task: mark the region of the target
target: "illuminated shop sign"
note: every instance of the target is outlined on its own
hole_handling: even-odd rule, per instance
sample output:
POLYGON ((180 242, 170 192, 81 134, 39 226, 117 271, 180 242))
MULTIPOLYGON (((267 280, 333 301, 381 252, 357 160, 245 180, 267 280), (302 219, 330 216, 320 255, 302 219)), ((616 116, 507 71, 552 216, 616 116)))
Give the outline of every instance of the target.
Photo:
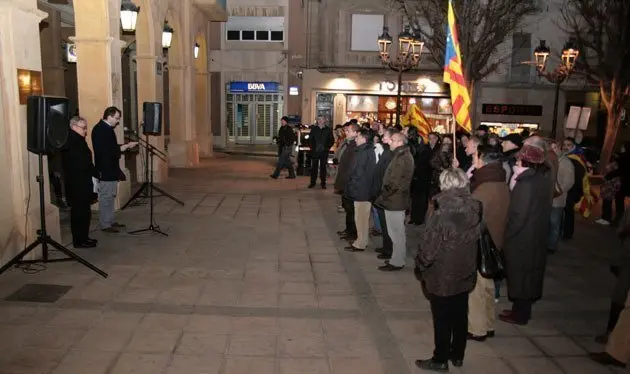
MULTIPOLYGON (((401 92, 410 93, 423 93, 426 89, 426 85, 416 82, 403 82, 401 86, 401 92)), ((390 92, 394 93, 398 91, 398 83, 391 81, 384 81, 379 83, 379 91, 384 92, 390 92)))
POLYGON ((229 91, 234 92, 276 92, 280 91, 280 85, 276 82, 229 82, 229 91))
POLYGON ((521 105, 499 104, 483 104, 482 109, 482 114, 503 115, 526 116, 542 116, 542 111, 543 107, 538 105, 521 105))

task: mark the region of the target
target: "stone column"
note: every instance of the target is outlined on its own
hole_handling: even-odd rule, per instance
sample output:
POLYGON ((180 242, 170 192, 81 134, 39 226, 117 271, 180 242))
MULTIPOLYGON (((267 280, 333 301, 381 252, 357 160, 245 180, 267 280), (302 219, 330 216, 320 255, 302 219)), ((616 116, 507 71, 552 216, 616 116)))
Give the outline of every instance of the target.
POLYGON ((195 89, 196 113, 195 118, 196 122, 197 134, 200 155, 208 157, 212 156, 213 148, 213 143, 210 114, 209 109, 210 105, 209 96, 209 73, 206 71, 197 71, 195 79, 195 89))
MULTIPOLYGON (((77 75, 80 113, 89 122, 88 137, 88 143, 91 147, 90 133, 93 127, 101 119, 104 109, 112 105, 122 109, 122 88, 121 49, 126 44, 119 39, 119 29, 118 25, 120 4, 120 0, 75 0, 73 3, 75 19, 75 40, 77 51, 77 75)), ((124 157, 121 157, 121 168, 127 177, 127 181, 119 183, 117 201, 117 206, 124 204, 130 196, 130 189, 129 172, 124 165, 124 157)), ((118 126, 116 133, 119 144, 124 143, 122 126, 118 126)))
POLYGON ((63 44, 61 20, 61 16, 59 11, 45 9, 49 17, 44 21, 46 25, 40 33, 41 44, 42 68, 44 92, 47 95, 66 97, 65 80, 65 70, 63 59, 64 50, 62 49, 63 44))
MULTIPOLYGON (((27 132, 26 106, 20 103, 17 81, 17 68, 41 72, 42 68, 41 63, 39 25, 40 21, 47 17, 47 13, 37 10, 37 0, 0 0, 0 86, 0 173, 4 181, 0 185, 0 244, 0 263, 6 263, 24 248, 25 240, 29 243, 35 238, 36 230, 40 228, 40 217, 39 190, 35 178, 38 173, 38 157, 26 150, 27 132)), ((50 204, 50 189, 48 181, 47 161, 44 156, 44 168, 43 172, 45 200, 44 207, 48 235, 60 241, 59 216, 57 208, 50 204)), ((41 256, 41 246, 33 251, 27 259, 41 256)))
MULTIPOLYGON (((345 122, 346 114, 346 109, 347 99, 344 94, 337 94, 334 99, 334 113, 333 124, 341 124, 345 122)), ((317 120, 316 119, 316 112, 312 113, 313 121, 317 120)))
POLYGON ((170 166, 177 167, 193 167, 199 164, 199 151, 195 126, 195 87, 193 83, 195 78, 195 71, 193 63, 193 47, 194 43, 191 30, 193 21, 192 16, 193 8, 190 0, 181 1, 181 31, 175 30, 181 33, 181 37, 177 37, 179 43, 179 61, 169 66, 171 123, 170 140, 168 148, 170 166))

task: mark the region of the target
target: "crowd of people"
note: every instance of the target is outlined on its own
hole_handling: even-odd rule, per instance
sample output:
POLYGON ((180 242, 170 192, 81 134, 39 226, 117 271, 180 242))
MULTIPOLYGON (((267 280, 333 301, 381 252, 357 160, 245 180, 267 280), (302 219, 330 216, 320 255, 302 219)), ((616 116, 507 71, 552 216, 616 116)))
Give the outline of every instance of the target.
MULTIPOLYGON (((559 240, 572 240, 576 213, 588 215, 597 198, 589 186, 590 167, 573 137, 558 141, 535 135, 513 133, 501 139, 481 126, 472 134, 463 133, 456 136, 430 133, 427 143, 414 127, 386 127, 371 128, 350 121, 342 126, 343 135, 337 134, 335 161, 337 169, 333 190, 340 196, 339 210, 345 214, 345 227, 337 234, 348 243, 344 250, 351 252, 365 252, 375 236, 382 236, 382 247, 375 248, 377 258, 385 262, 377 268, 385 273, 403 270, 408 260, 406 225, 418 226, 414 232, 421 240, 415 258, 415 271, 430 302, 433 318, 435 349, 432 358, 415 361, 418 367, 433 371, 447 371, 450 362, 455 366, 462 366, 467 340, 483 341, 494 336, 495 304, 499 294, 500 280, 483 278, 478 270, 478 250, 480 234, 487 230, 495 247, 501 251, 504 261, 508 297, 513 306, 497 316, 503 322, 526 326, 532 317, 532 307, 542 296, 547 257, 557 251, 559 240)), ((628 265, 623 265, 617 292, 623 296, 623 301, 614 300, 606 338, 611 335, 623 310, 630 283, 628 265)), ((619 168, 616 161, 605 178, 612 191, 603 198, 606 205, 619 198, 619 168)), ((592 356, 597 362, 620 366, 626 363, 606 352, 592 356)), ((623 197, 617 204, 617 217, 613 219, 609 208, 601 219, 609 223, 618 222, 623 214, 623 197)))

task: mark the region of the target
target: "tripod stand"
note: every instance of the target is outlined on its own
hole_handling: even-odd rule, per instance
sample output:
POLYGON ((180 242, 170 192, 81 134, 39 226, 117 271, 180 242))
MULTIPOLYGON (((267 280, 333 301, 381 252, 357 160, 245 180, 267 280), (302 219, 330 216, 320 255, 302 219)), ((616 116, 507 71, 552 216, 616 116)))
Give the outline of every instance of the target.
MULTIPOLYGON (((149 224, 148 228, 132 231, 128 234, 136 234, 144 232, 155 232, 164 236, 169 236, 160 230, 158 226, 154 224, 154 201, 153 188, 157 189, 157 190, 163 192, 158 188, 153 186, 153 157, 156 156, 156 149, 147 142, 145 146, 147 154, 148 164, 148 168, 145 168, 145 175, 149 174, 148 175, 148 182, 144 182, 148 186, 147 188, 150 207, 149 224)), ((164 161, 166 160, 159 155, 157 156, 164 161)), ((179 202, 177 199, 173 198, 172 199, 179 202)))
MULTIPOLYGON (((144 198, 165 196, 183 206, 184 204, 182 201, 176 198, 162 189, 154 185, 152 179, 149 179, 149 156, 154 154, 158 156, 161 160, 166 161, 166 155, 149 143, 148 135, 145 135, 147 140, 143 140, 139 137, 135 138, 145 149, 146 154, 145 165, 145 178, 143 184, 121 208, 123 210, 139 199, 144 198), (153 190, 159 191, 160 195, 154 195, 153 190)), ((151 166, 151 174, 154 172, 151 166)))
POLYGON ((72 251, 54 240, 47 234, 45 215, 44 183, 43 170, 43 155, 38 153, 38 175, 36 178, 39 188, 40 218, 40 230, 37 230, 37 239, 29 245, 21 252, 16 256, 0 268, 0 275, 13 266, 21 264, 48 263, 59 262, 76 261, 107 279, 108 274, 101 270, 72 251), (30 260, 22 261, 23 258, 39 245, 42 245, 42 259, 34 260, 30 260), (49 259, 49 245, 68 256, 70 258, 49 259))

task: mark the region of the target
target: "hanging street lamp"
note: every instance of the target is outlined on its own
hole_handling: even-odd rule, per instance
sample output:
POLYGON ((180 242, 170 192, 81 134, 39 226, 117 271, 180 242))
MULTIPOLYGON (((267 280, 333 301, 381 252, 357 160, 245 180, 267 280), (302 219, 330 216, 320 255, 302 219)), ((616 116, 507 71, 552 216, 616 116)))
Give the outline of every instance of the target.
POLYGON ((165 22, 162 35, 162 45, 163 49, 167 49, 171 47, 173 35, 174 33, 174 29, 168 25, 168 22, 165 22))
POLYGON ((121 25, 123 32, 135 32, 138 14, 141 8, 137 6, 130 0, 123 0, 121 4, 120 17, 121 21, 121 25))

